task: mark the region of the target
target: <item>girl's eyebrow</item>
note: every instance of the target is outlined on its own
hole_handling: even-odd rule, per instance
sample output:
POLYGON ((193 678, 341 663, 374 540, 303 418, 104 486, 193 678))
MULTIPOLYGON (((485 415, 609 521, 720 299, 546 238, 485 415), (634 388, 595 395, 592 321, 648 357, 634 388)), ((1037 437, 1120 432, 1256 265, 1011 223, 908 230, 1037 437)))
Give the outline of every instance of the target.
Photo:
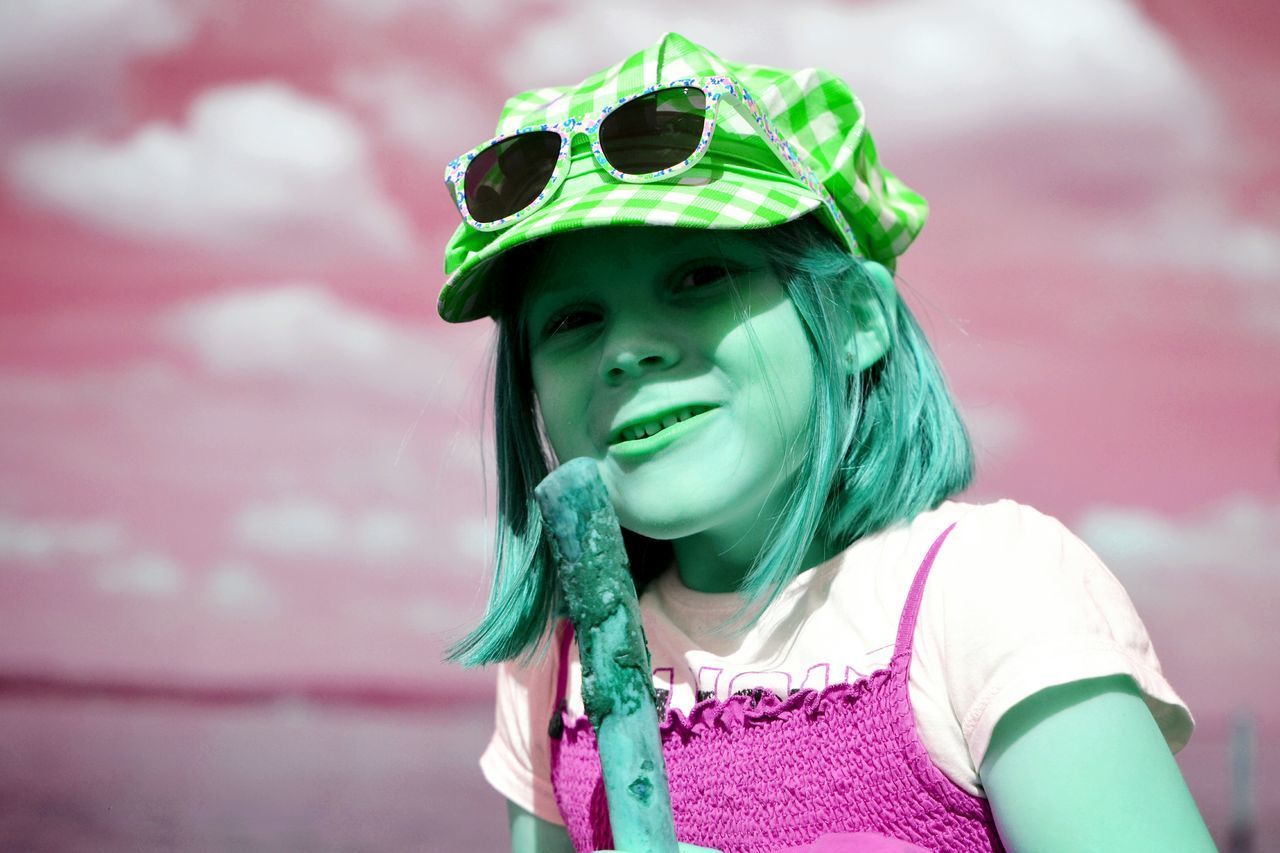
POLYGON ((557 284, 552 286, 539 288, 533 295, 526 299, 521 311, 522 321, 530 335, 537 334, 540 325, 560 307, 581 300, 583 295, 583 287, 574 284, 564 285, 557 284))
POLYGON ((524 313, 526 317, 531 317, 549 305, 562 304, 580 297, 579 288, 573 285, 557 286, 539 288, 526 302, 524 313))

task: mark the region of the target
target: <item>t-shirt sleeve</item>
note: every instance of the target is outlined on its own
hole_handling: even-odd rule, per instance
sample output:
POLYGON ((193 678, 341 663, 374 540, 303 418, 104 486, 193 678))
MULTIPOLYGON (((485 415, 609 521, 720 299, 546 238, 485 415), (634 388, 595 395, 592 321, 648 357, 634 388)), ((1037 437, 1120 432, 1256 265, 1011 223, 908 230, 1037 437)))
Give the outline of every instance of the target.
POLYGON ((492 787, 513 803, 547 821, 562 825, 564 821, 556 804, 550 780, 550 748, 548 728, 552 708, 556 659, 554 652, 549 651, 540 658, 526 665, 506 661, 498 666, 494 733, 479 762, 483 775, 492 787))
POLYGON ((1087 546, 1056 520, 1010 500, 981 508, 961 519, 938 558, 951 549, 965 565, 952 565, 945 575, 944 624, 947 690, 975 768, 980 768, 996 724, 1013 706, 1042 689, 1079 680, 1119 674, 1132 675, 1171 750, 1176 753, 1188 742, 1194 723, 1188 708, 1166 680, 1145 627, 1122 585, 1087 546))

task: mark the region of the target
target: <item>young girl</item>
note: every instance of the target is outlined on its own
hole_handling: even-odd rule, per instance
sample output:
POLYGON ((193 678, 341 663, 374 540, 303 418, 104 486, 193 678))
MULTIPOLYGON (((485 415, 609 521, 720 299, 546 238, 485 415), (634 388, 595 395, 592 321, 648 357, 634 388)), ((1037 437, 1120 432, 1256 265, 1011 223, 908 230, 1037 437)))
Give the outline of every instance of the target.
POLYGON ((508 101, 495 138, 450 164, 446 176, 465 221, 448 245, 440 314, 453 322, 493 316, 498 328, 495 403, 499 504, 494 588, 483 622, 452 651, 466 665, 499 662, 496 732, 480 763, 488 780, 508 799, 514 851, 599 850, 612 845, 593 733, 584 715, 573 632, 561 615, 532 488, 557 464, 579 456, 595 459, 622 524, 651 653, 677 834, 682 842, 722 851, 985 850, 1213 850, 1212 842, 1172 757, 1191 735, 1191 715, 1167 681, 1125 591, 1086 546, 1053 519, 1009 500, 982 506, 951 501, 972 479, 970 445, 928 345, 893 283, 893 265, 924 224, 926 203, 880 165, 857 98, 829 73, 732 64, 677 35, 673 35, 574 86, 533 90, 508 101))

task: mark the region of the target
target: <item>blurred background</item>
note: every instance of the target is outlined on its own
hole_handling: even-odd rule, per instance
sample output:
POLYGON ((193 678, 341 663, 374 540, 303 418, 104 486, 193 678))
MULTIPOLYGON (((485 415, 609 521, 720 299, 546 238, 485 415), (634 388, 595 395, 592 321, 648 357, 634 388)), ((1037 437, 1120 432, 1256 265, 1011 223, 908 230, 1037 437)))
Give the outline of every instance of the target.
POLYGON ((674 3, 361 0, 0 0, 0 851, 284 850, 317 851, 501 850, 505 812, 475 766, 491 727, 492 675, 444 665, 441 650, 478 616, 486 591, 493 485, 483 398, 491 325, 447 326, 434 313, 445 240, 459 220, 440 179, 447 160, 490 136, 504 97, 526 87, 572 83, 675 30, 734 60, 834 70, 862 97, 884 162, 932 202, 931 221, 900 267, 903 287, 937 348, 979 444, 980 475, 967 500, 1013 497, 1064 520, 1101 554, 1135 600, 1171 682, 1191 706, 1198 728, 1178 762, 1223 849, 1280 850, 1280 669, 1275 627, 1280 583, 1280 10, 1275 4, 1112 0, 674 3))

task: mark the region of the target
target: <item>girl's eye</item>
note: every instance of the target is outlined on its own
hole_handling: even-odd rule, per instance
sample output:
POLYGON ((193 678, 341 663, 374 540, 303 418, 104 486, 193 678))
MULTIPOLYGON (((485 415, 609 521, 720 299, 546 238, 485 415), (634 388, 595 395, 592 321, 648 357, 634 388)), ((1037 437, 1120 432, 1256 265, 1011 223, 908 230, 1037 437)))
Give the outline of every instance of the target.
POLYGON ((594 312, 580 309, 570 309, 553 316, 548 320, 544 328, 544 338, 549 338, 587 325, 595 320, 597 316, 594 312))
POLYGON ((677 291, 683 291, 696 290, 709 287, 729 280, 731 276, 731 271, 723 265, 715 264, 702 264, 686 271, 678 278, 675 289, 677 291))

